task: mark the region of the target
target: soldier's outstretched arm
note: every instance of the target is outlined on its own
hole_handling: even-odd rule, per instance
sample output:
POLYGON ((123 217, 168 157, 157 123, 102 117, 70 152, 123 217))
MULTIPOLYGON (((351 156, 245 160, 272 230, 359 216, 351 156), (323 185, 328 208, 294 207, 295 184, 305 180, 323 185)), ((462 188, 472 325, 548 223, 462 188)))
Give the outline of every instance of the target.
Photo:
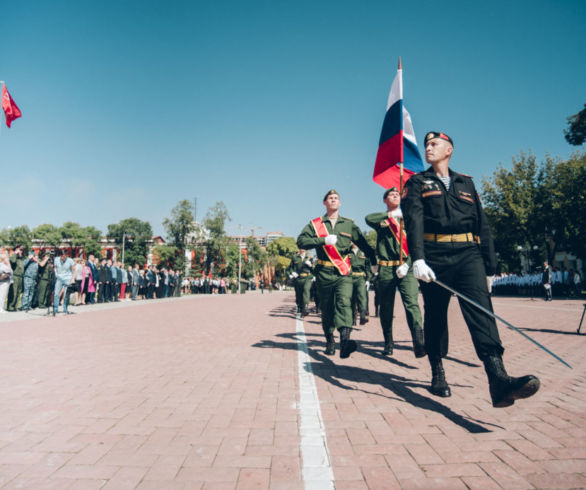
POLYGON ((366 224, 372 228, 376 230, 380 229, 380 223, 386 219, 387 217, 387 213, 383 212, 375 212, 377 213, 372 213, 366 216, 365 219, 366 224))

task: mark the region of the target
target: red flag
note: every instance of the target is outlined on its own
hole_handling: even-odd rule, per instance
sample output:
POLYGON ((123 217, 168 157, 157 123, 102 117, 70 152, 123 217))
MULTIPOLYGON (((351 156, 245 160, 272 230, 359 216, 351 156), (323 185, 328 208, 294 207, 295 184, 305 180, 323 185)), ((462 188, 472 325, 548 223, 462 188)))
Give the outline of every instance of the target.
POLYGON ((21 111, 13 100, 8 91, 4 83, 2 91, 2 100, 1 104, 5 114, 7 127, 8 126, 10 129, 12 121, 22 116, 21 111))

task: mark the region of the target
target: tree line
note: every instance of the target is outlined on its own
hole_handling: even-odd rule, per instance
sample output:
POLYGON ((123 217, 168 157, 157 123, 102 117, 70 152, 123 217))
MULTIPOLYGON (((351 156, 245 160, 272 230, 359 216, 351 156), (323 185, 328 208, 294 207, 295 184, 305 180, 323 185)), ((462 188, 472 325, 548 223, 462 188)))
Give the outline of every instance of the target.
POLYGON ((577 151, 567 161, 547 156, 539 163, 534 155, 523 153, 513 158, 511 168, 507 169, 500 165, 490 178, 483 179, 481 194, 484 208, 491 226, 500 268, 502 272, 512 272, 521 270, 521 255, 533 265, 540 265, 545 260, 552 262, 557 251, 568 252, 582 259, 586 257, 586 194, 584 188, 586 181, 586 151, 577 151))

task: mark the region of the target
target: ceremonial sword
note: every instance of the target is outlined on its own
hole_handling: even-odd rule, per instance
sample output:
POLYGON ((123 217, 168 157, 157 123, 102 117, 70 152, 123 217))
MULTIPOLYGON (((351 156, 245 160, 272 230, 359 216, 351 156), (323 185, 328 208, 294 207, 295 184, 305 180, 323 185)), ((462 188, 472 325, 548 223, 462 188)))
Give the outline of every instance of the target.
POLYGON ((513 325, 470 298, 458 292, 442 282, 436 279, 432 281, 444 288, 458 297, 466 301, 479 309, 488 315, 499 320, 505 324, 510 328, 523 336, 535 344, 540 348, 571 369, 573 369, 570 365, 561 358, 518 328, 513 325))

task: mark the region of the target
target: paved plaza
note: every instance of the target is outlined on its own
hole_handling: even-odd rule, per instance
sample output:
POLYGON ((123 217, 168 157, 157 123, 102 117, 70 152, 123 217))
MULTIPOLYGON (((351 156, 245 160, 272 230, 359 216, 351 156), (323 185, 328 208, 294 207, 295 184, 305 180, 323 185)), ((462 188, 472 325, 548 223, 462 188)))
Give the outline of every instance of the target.
POLYGON ((444 365, 453 396, 444 400, 429 394, 430 371, 427 358, 415 359, 399 297, 396 308, 394 357, 382 357, 383 338, 377 317, 353 333, 360 349, 347 360, 323 355, 325 344, 318 315, 311 314, 302 322, 295 318, 292 292, 254 292, 238 295, 207 295, 74 308, 75 316, 43 317, 44 312, 3 314, 0 321, 0 489, 65 489, 314 489, 471 488, 477 489, 586 488, 586 336, 575 335, 585 302, 576 300, 545 301, 528 298, 494 298, 495 312, 572 364, 571 370, 521 336, 500 324, 507 367, 511 375, 536 374, 542 381, 541 390, 532 398, 503 409, 492 408, 483 364, 476 358, 455 297, 450 307, 450 354, 444 365))

